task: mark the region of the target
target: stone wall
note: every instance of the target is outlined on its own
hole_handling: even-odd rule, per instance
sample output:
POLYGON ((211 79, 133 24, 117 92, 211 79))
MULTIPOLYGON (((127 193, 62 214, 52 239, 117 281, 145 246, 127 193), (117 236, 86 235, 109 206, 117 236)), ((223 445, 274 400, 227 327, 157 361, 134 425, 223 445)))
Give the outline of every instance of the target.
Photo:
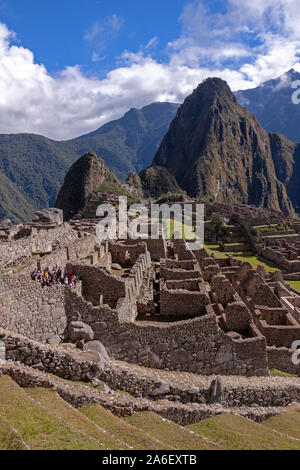
POLYGON ((300 339, 300 326, 296 321, 294 325, 283 325, 285 326, 277 325, 271 325, 267 324, 265 320, 260 320, 258 327, 259 329, 265 337, 268 345, 271 346, 273 345, 277 347, 291 347, 292 343, 300 339))
POLYGON ((5 343, 6 349, 6 356, 7 360, 11 360, 17 362, 36 368, 45 372, 52 373, 65 379, 69 379, 75 381, 90 381, 89 376, 100 375, 100 369, 97 363, 94 361, 80 359, 74 355, 61 349, 40 343, 0 328, 0 339, 5 343))
POLYGON ((275 247, 266 247, 262 249, 262 256, 268 260, 273 262, 284 269, 290 273, 293 273, 300 272, 300 260, 298 259, 291 260, 287 259, 283 253, 280 253, 280 250, 276 249, 273 248, 275 247))
POLYGON ((22 265, 34 255, 40 254, 51 253, 53 249, 58 248, 70 243, 74 242, 78 235, 68 224, 64 224, 64 226, 50 229, 35 228, 33 227, 29 229, 31 233, 30 235, 11 242, 0 242, 0 269, 8 265, 22 265))
POLYGON ((274 347, 267 347, 267 352, 268 364, 270 369, 275 369, 300 376, 300 365, 293 364, 292 357, 296 350, 290 348, 284 347, 278 347, 272 346, 274 347))
POLYGON ((40 341, 49 341, 60 342, 64 336, 64 332, 67 325, 67 319, 65 313, 65 291, 67 288, 63 286, 55 286, 48 288, 42 288, 40 283, 31 280, 30 276, 26 275, 10 275, 0 277, 0 326, 40 341))
POLYGON ((149 253, 147 252, 139 256, 126 278, 122 278, 111 274, 105 269, 100 269, 96 267, 83 264, 77 265, 72 265, 72 268, 82 281, 83 285, 82 289, 84 298, 95 306, 106 304, 111 308, 118 310, 120 322, 130 322, 134 321, 137 315, 137 298, 143 284, 144 276, 151 266, 151 259, 149 253))
POLYGON ((126 295, 126 284, 124 280, 119 277, 111 275, 105 270, 100 269, 96 267, 83 264, 71 264, 72 268, 75 274, 77 274, 82 282, 82 291, 84 298, 95 306, 99 306, 101 302, 108 305, 112 308, 115 308, 120 298, 124 298, 126 295))
MULTIPOLYGON (((160 292, 160 314, 162 315, 169 316, 190 317, 198 315, 202 315, 206 313, 205 307, 209 304, 209 298, 207 293, 198 291, 193 291, 185 289, 175 289, 169 288, 164 285, 160 292)), ((182 282, 180 281, 167 281, 170 282, 182 282)))
POLYGON ((103 343, 110 355, 118 359, 160 369, 181 370, 204 374, 220 373, 226 375, 230 374, 239 375, 268 375, 265 338, 260 336, 244 340, 236 341, 227 335, 218 327, 215 314, 207 306, 209 314, 196 319, 168 324, 158 324, 151 326, 138 323, 120 323, 118 311, 107 306, 93 307, 75 293, 67 290, 68 300, 66 304, 68 321, 73 319, 83 321, 91 326, 95 334, 95 338, 103 343))
POLYGON ((112 258, 113 263, 118 263, 122 266, 130 264, 132 266, 133 266, 141 254, 145 254, 147 251, 147 246, 145 242, 141 241, 135 241, 129 240, 128 242, 124 241, 113 242, 109 241, 109 251, 111 252, 112 258))
MULTIPOLYGON (((80 239, 78 238, 66 247, 58 248, 51 253, 42 257, 39 260, 43 269, 46 265, 64 267, 70 262, 80 261, 86 258, 90 255, 95 252, 95 247, 96 239, 95 235, 91 234, 87 236, 80 239)), ((34 260, 31 264, 27 266, 23 271, 29 273, 35 269, 37 265, 37 260, 34 260)))

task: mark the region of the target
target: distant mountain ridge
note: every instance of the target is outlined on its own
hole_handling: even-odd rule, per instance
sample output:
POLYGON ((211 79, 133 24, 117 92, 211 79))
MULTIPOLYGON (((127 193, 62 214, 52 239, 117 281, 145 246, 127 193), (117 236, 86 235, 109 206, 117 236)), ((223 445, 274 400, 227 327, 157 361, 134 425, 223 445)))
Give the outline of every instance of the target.
POLYGON ((300 79, 300 73, 291 70, 281 77, 264 83, 255 89, 240 91, 233 94, 227 84, 218 78, 209 79, 197 87, 182 105, 171 103, 154 103, 139 110, 132 108, 120 119, 108 123, 93 132, 72 140, 57 142, 44 137, 30 134, 0 135, 0 218, 9 217, 16 222, 30 219, 36 209, 54 205, 58 192, 69 169, 80 156, 91 151, 97 154, 118 181, 117 187, 131 174, 136 174, 130 178, 141 190, 145 197, 156 197, 164 192, 186 191, 190 196, 200 197, 204 200, 223 200, 229 203, 239 202, 281 209, 286 213, 293 214, 293 207, 300 215, 300 146, 279 133, 283 133, 293 140, 300 141, 300 105, 292 104, 291 97, 295 90, 290 85, 300 79))
POLYGON ((294 142, 300 142, 300 104, 297 105, 292 102, 292 96, 295 91, 291 86, 293 82, 300 80, 300 73, 292 69, 279 77, 268 81, 253 89, 238 91, 234 93, 242 107, 247 107, 250 112, 254 113, 261 125, 269 132, 275 132, 280 133, 294 142))
POLYGON ((153 103, 139 110, 134 108, 129 111, 120 119, 108 123, 91 133, 72 140, 57 142, 42 136, 30 134, 0 135, 0 181, 4 183, 0 185, 0 218, 9 217, 16 222, 30 219, 36 209, 54 205, 59 190, 66 174, 70 167, 80 156, 89 151, 94 151, 103 159, 108 168, 112 170, 121 180, 125 180, 130 172, 134 171, 138 172, 150 165, 160 143, 177 111, 179 105, 171 103, 153 103))

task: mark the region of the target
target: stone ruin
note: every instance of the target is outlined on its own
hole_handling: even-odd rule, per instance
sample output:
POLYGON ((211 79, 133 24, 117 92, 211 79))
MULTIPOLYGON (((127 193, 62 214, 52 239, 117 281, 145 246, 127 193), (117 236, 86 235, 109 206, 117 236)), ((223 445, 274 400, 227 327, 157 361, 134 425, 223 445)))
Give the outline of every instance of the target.
POLYGON ((218 259, 208 254, 204 248, 192 252, 184 240, 120 240, 98 243, 95 234, 96 220, 83 220, 63 223, 59 214, 52 222, 39 214, 34 222, 5 228, 10 234, 0 240, 0 339, 4 342, 9 360, 72 380, 96 380, 97 373, 101 373, 108 359, 144 368, 207 375, 268 377, 271 368, 299 375, 300 368, 292 362, 294 340, 300 339, 300 295, 284 283, 281 272, 267 273, 262 266, 254 270, 250 264, 231 257, 218 259), (46 289, 31 279, 30 274, 37 266, 48 266, 71 267, 80 280, 74 289, 58 285, 46 289))
POLYGON ((273 243, 268 242, 268 244, 263 248, 262 253, 265 258, 275 263, 283 269, 287 274, 293 274, 285 279, 289 279, 300 280, 300 241, 294 240, 282 239, 280 240, 273 240, 273 243))

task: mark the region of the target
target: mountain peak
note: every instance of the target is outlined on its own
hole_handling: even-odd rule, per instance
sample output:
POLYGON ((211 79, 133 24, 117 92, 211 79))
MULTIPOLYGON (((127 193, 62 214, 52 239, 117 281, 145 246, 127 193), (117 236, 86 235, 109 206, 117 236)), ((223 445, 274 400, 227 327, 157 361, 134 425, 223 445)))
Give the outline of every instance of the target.
POLYGON ((222 96, 226 97, 235 102, 235 98, 227 82, 221 79, 216 77, 211 77, 213 78, 208 78, 197 86, 197 87, 194 91, 187 99, 193 99, 198 96, 203 96, 205 95, 210 98, 214 98, 216 97, 220 99, 222 96))
POLYGON ((251 89, 238 91, 235 94, 240 104, 247 107, 251 113, 255 114, 261 124, 265 127, 268 132, 279 132, 294 142, 300 142, 300 132, 299 128, 300 112, 300 105, 295 105, 292 101, 292 96, 294 92, 292 86, 293 82, 300 80, 300 73, 292 67, 291 69, 275 79, 269 80, 257 87, 251 89))
POLYGON ((292 208, 282 184, 276 178, 268 134, 248 111, 240 106, 227 83, 219 78, 209 78, 199 85, 180 107, 153 161, 153 165, 165 166, 175 177, 180 186, 192 197, 199 197, 205 200, 221 201, 229 203, 242 203, 270 207, 290 212, 292 208))

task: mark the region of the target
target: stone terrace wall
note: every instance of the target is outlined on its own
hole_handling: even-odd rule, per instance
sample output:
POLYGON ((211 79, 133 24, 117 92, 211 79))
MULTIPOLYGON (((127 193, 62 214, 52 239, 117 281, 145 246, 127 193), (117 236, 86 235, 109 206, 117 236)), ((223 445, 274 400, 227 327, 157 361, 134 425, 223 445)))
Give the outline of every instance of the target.
POLYGON ((26 237, 25 239, 16 240, 13 243, 9 242, 0 242, 0 269, 5 267, 7 265, 12 264, 19 264, 26 261, 26 259, 31 258, 31 244, 26 237))
POLYGON ((22 363, 29 366, 37 366, 39 370, 51 373, 63 378, 77 381, 81 380, 85 381, 89 381, 87 374, 95 375, 100 373, 100 369, 95 361, 81 360, 69 353, 60 349, 31 340, 21 335, 16 334, 0 328, 0 339, 5 343, 6 349, 6 356, 7 360, 11 360, 22 363))
POLYGON ((42 288, 40 283, 32 281, 28 275, 23 275, 19 276, 14 275, 0 277, 0 326, 4 328, 40 341, 49 341, 60 342, 64 336, 64 332, 67 325, 67 319, 65 313, 65 292, 66 288, 63 286, 54 286, 50 288, 42 288))
POLYGON ((225 375, 267 375, 266 344, 264 337, 251 338, 241 341, 235 341, 224 333, 217 325, 216 316, 212 313, 196 319, 170 324, 160 324, 154 325, 135 323, 121 323, 119 318, 118 311, 105 306, 93 307, 73 292, 67 290, 68 299, 66 303, 68 320, 77 319, 90 325, 94 331, 96 339, 103 343, 111 355, 118 359, 157 368, 166 368, 172 370, 182 370, 205 374, 219 373, 225 375))
POLYGON ((270 369, 275 369, 300 376, 300 365, 293 364, 292 357, 296 350, 290 348, 282 347, 278 348, 273 346, 274 347, 267 347, 267 351, 268 363, 270 369))
POLYGON ((62 246, 73 242, 77 238, 78 234, 68 224, 61 227, 48 230, 42 230, 32 229, 32 234, 30 236, 10 242, 0 242, 0 269, 11 264, 21 264, 28 259, 35 253, 42 252, 48 252, 52 250, 53 245, 62 246))
MULTIPOLYGON (((95 251, 95 247, 96 239, 95 235, 91 234, 81 239, 77 239, 66 247, 59 248, 48 255, 42 257, 39 260, 43 269, 46 265, 54 266, 58 266, 62 267, 66 266, 69 262, 73 262, 87 258, 92 253, 95 251)), ((36 269, 37 264, 37 260, 35 260, 22 271, 29 273, 36 269)))
POLYGON ((99 306, 101 295, 103 298, 103 303, 108 304, 111 308, 115 308, 120 298, 124 298, 126 295, 126 284, 123 279, 110 274, 105 270, 100 269, 94 266, 72 264, 72 268, 75 274, 82 280, 83 286, 82 290, 84 298, 95 306, 99 306))

